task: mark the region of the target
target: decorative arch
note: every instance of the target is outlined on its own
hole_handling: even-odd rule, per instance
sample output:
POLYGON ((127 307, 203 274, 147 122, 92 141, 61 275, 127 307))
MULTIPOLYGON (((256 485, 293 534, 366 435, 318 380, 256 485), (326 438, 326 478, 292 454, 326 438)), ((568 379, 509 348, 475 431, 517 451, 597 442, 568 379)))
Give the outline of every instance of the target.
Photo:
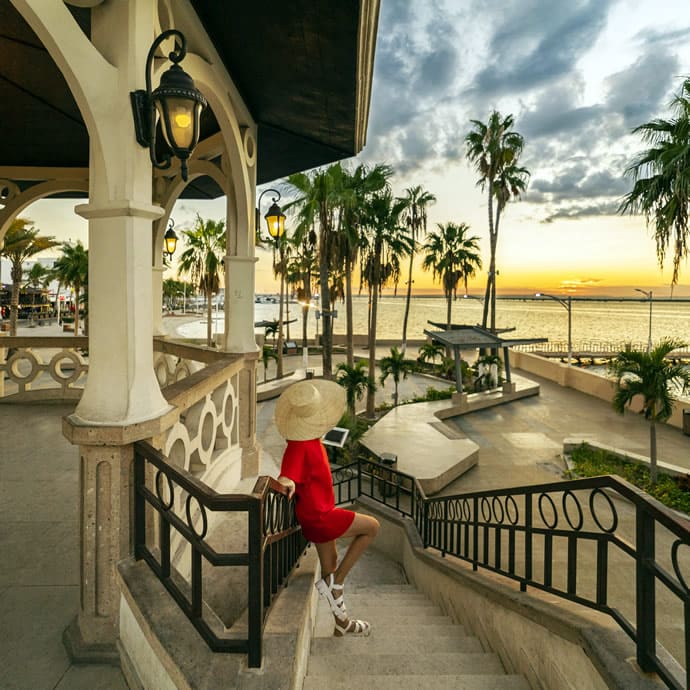
MULTIPOLYGON (((4 203, 4 207, 0 211, 0 246, 9 227, 22 211, 35 201, 63 192, 82 192, 88 194, 89 186, 88 180, 84 179, 57 179, 47 181, 34 185, 22 192, 18 191, 18 187, 12 183, 7 184, 10 192, 4 203)), ((0 187, 5 186, 5 181, 0 181, 0 187)))

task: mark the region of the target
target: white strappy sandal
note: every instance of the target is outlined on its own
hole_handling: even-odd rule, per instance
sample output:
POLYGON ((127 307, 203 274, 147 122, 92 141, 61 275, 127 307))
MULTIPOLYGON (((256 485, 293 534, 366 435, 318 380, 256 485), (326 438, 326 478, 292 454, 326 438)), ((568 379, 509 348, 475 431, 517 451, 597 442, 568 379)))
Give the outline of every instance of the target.
POLYGON ((343 597, 344 589, 344 585, 335 583, 333 572, 327 578, 323 578, 318 581, 315 586, 320 595, 327 601, 332 612, 340 621, 347 620, 347 613, 343 597), (341 592, 337 597, 333 594, 337 592, 341 592))
POLYGON ((369 622, 361 620, 351 619, 347 624, 343 625, 336 621, 335 626, 334 635, 343 637, 346 636, 361 636, 368 637, 371 631, 371 626, 369 622))

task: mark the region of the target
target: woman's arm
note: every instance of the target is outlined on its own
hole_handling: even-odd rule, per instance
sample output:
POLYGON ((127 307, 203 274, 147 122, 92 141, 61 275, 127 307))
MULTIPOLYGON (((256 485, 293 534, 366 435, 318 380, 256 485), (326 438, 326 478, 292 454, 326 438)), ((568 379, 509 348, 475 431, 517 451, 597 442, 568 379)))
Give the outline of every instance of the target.
POLYGON ((288 492, 288 499, 292 499, 294 495, 296 487, 295 482, 291 479, 282 475, 278 477, 277 481, 287 488, 288 492))

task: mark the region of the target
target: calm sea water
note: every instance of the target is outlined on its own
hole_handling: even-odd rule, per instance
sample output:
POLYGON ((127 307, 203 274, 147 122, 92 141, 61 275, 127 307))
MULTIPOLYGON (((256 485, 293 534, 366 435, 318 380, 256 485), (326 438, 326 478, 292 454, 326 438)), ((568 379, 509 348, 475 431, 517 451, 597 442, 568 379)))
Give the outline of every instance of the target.
MULTIPOLYGON (((574 302, 572 304, 572 332, 573 350, 588 349, 592 343, 632 343, 644 347, 647 341, 649 325, 649 302, 574 302)), ((567 309, 551 299, 542 301, 506 299, 498 298, 497 303, 497 328, 515 327, 510 337, 521 338, 544 337, 553 343, 567 344, 567 309)), ((652 341, 657 342, 664 337, 674 337, 690 343, 690 302, 654 302, 652 310, 652 341)), ((446 322, 446 304, 443 298, 413 297, 411 301, 408 328, 408 339, 424 339, 424 328, 431 328, 427 321, 446 322)), ((405 304, 404 298, 383 297, 379 300, 378 335, 381 339, 401 338, 405 304)), ((481 322, 482 306, 480 300, 459 298, 452 305, 452 319, 454 323, 476 324, 481 322)), ((354 331, 358 334, 366 334, 367 312, 367 297, 355 297, 354 302, 354 331)), ((257 303, 255 307, 255 320, 278 320, 278 304, 257 303)), ((291 339, 299 340, 302 330, 302 314, 299 304, 290 303, 289 316, 298 320, 289 326, 291 339)), ((200 321, 183 326, 180 333, 188 337, 203 337, 205 333, 205 322, 200 321)), ((343 303, 336 303, 335 309, 339 312, 334 324, 334 333, 345 333, 345 309, 343 303)), ((308 333, 311 338, 323 324, 315 318, 315 310, 310 310, 308 318, 308 333)), ((219 314, 216 330, 222 330, 222 314, 219 314)))

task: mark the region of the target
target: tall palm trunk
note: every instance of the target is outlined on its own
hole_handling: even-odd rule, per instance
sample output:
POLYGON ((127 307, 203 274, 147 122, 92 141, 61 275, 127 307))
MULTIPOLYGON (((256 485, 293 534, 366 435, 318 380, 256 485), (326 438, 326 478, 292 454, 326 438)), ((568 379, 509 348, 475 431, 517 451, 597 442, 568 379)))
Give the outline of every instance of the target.
POLYGON ((206 287, 205 292, 206 292, 207 314, 207 346, 211 348, 213 344, 212 323, 212 290, 208 287, 206 287))
MULTIPOLYGON (((371 381, 376 381, 376 341, 377 319, 378 297, 380 282, 380 265, 382 248, 381 241, 377 238, 374 252, 373 273, 371 284, 371 307, 368 340, 369 362, 368 373, 371 381)), ((375 419, 375 391, 368 388, 367 395, 366 415, 370 419, 375 419)))
POLYGON ((403 324, 403 328, 401 350, 402 355, 404 356, 406 351, 406 339, 408 320, 411 298, 414 252, 412 252, 410 256, 410 261, 406 295, 406 300, 403 324))
POLYGON ((483 308, 482 327, 486 329, 491 299, 492 282, 494 278, 495 258, 495 245, 493 239, 494 235, 493 216, 493 181, 489 178, 488 185, 488 212, 489 230, 491 253, 489 273, 487 279, 484 302, 483 308))
POLYGON ((21 263, 15 264, 14 262, 11 267, 12 290, 10 304, 10 336, 16 336, 19 302, 20 288, 22 276, 22 267, 21 263))
POLYGON ((327 205, 322 203, 320 213, 321 236, 319 240, 319 287, 321 291, 321 315, 323 319, 323 332, 321 336, 321 354, 323 366, 323 378, 328 379, 333 379, 333 329, 332 324, 333 315, 331 311, 331 292, 328 283, 328 274, 331 244, 331 225, 329 221, 327 205))
POLYGON ((354 366, 354 337, 353 314, 352 287, 352 264, 349 256, 346 260, 345 285, 346 291, 346 351, 347 365, 351 367, 354 366))
POLYGON ((657 449, 656 424, 653 417, 650 420, 650 481, 652 485, 656 485, 658 472, 657 463, 657 449))
MULTIPOLYGON (((330 291, 328 280, 328 270, 327 259, 322 255, 319 270, 321 301, 321 308, 323 320, 323 326, 321 339, 322 349, 322 356, 323 376, 327 379, 332 379, 332 341, 330 291)), ((321 243, 325 246, 325 241, 321 243)))

